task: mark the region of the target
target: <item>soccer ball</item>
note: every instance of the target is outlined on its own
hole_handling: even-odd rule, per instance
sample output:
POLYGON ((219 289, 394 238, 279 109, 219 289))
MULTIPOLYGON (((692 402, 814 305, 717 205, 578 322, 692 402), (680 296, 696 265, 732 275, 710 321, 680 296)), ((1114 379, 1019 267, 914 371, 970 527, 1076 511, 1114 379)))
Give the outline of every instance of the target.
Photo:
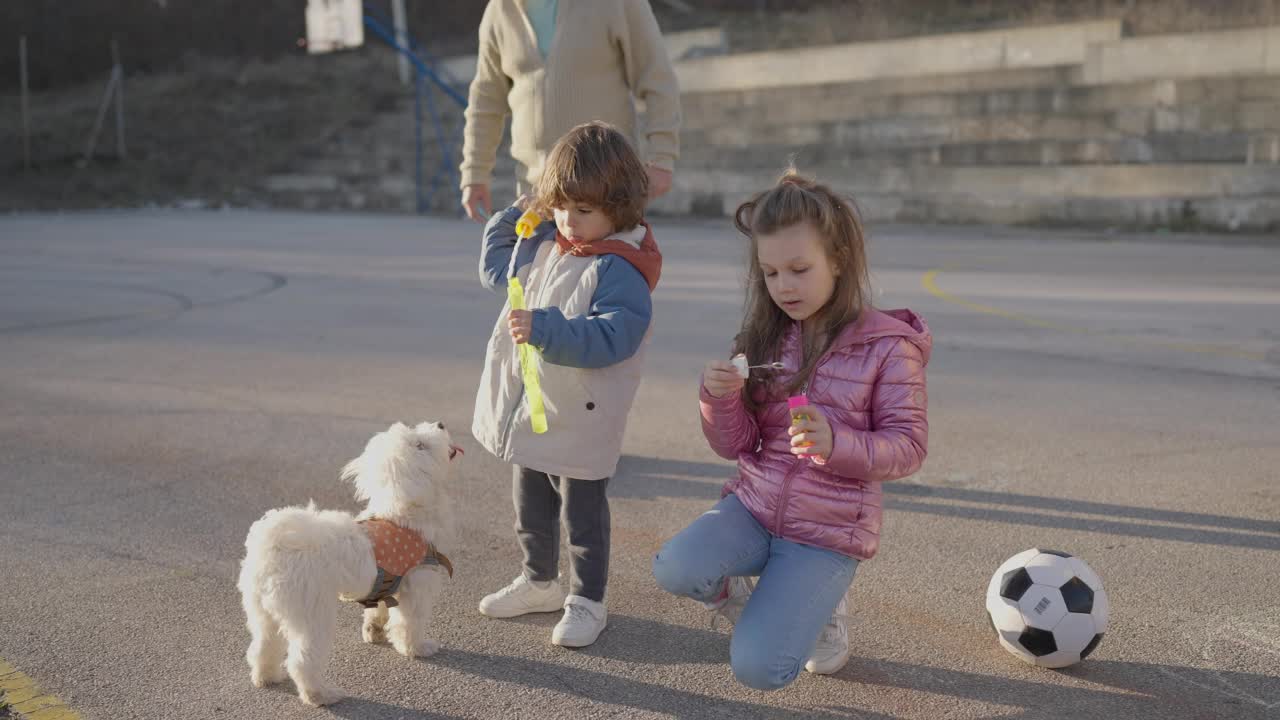
POLYGON ((1099 577, 1082 559, 1057 551, 1032 548, 1010 557, 994 573, 987 588, 986 599, 987 614, 1001 646, 1024 661, 1041 667, 1058 668, 1069 666, 1088 656, 1101 641, 1108 622, 1109 602, 1099 577))

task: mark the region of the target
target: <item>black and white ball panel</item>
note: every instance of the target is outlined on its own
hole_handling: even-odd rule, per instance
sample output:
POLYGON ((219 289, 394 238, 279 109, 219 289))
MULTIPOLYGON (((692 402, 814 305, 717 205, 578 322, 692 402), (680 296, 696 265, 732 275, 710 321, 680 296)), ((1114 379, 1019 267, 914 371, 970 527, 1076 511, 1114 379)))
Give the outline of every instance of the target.
POLYGON ((1068 612, 1059 589, 1055 587, 1037 584, 1033 584, 1018 600, 1018 607, 1025 624, 1029 627, 1052 631, 1068 612))
POLYGON ((1060 587, 1074 577, 1074 568, 1069 562, 1064 562, 1060 555, 1042 552, 1027 562, 1025 568, 1034 583, 1055 587, 1060 587))
POLYGON ((1100 578, 1080 559, 1059 551, 1031 548, 1011 557, 998 568, 988 584, 986 606, 989 620, 1002 646, 1022 659, 1039 666, 1056 668, 1074 664, 1094 650, 1106 629, 1109 606, 1100 578))

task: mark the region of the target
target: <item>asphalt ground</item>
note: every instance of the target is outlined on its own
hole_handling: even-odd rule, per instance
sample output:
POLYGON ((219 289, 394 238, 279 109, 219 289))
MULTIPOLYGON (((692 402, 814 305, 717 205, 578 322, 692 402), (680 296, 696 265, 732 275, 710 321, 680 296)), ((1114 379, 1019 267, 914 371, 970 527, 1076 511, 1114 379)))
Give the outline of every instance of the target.
POLYGON ((740 319, 744 248, 727 223, 653 219, 667 265, 655 298, 655 330, 618 474, 610 486, 614 526, 608 628, 594 646, 575 652, 548 644, 558 613, 498 622, 478 615, 475 603, 518 573, 508 470, 461 431, 455 437, 468 451, 454 480, 462 546, 438 614, 440 654, 418 661, 360 642, 358 605, 343 605, 331 674, 353 697, 326 710, 302 706, 290 685, 253 689, 242 656, 249 640, 234 583, 248 526, 269 508, 315 500, 321 507, 358 509, 336 471, 392 421, 435 419, 468 428, 485 344, 502 300, 477 281, 479 227, 462 221, 394 216, 220 212, 118 212, 0 218, 0 684, 24 677, 49 706, 87 718, 492 718, 496 717, 1065 718, 1272 718, 1280 710, 1280 241, 984 228, 872 227, 870 252, 878 306, 916 309, 933 327, 929 458, 917 476, 886 485, 886 518, 880 555, 860 567, 850 593, 852 658, 837 676, 803 676, 787 690, 764 694, 736 684, 727 665, 729 637, 693 602, 665 595, 650 576, 650 558, 660 544, 712 504, 733 467, 709 452, 698 428, 695 394, 700 367, 724 353, 740 319), (989 575, 1007 556, 1036 545, 1076 553, 1101 574, 1113 606, 1107 636, 1088 660, 1060 672, 1028 667, 996 645, 982 608, 989 575))

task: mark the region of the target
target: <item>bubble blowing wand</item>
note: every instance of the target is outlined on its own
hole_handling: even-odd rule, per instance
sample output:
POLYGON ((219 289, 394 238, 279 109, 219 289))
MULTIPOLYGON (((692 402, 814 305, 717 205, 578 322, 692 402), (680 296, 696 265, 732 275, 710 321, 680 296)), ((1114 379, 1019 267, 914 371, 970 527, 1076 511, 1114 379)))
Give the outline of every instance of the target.
MULTIPOLYGON (((545 433, 548 428, 537 365, 538 361, 535 348, 527 342, 518 345, 520 367, 529 403, 531 426, 535 434, 545 433)), ((516 222, 517 241, 512 253, 508 276, 508 299, 511 310, 527 310, 524 290, 520 281, 515 272, 515 264, 521 241, 532 237, 536 228, 541 222, 540 216, 531 210, 526 210, 516 222)))

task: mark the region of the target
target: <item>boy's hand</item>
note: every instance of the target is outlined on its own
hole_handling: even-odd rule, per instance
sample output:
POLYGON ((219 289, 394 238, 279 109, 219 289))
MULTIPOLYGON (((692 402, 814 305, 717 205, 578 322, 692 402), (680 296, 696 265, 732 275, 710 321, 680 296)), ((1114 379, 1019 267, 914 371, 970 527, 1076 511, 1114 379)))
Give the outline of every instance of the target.
POLYGON ((722 397, 729 393, 740 390, 746 382, 731 363, 718 360, 708 362, 704 370, 703 377, 703 386, 711 396, 718 398, 722 397))
POLYGON ((516 344, 528 343, 532 333, 533 313, 528 310, 511 310, 508 317, 509 331, 511 336, 516 344))
POLYGON ((791 453, 800 456, 810 456, 813 461, 819 464, 824 464, 831 454, 833 447, 833 434, 830 424, 818 408, 812 405, 804 405, 791 410, 792 416, 806 415, 808 419, 793 422, 788 431, 791 437, 791 453))

